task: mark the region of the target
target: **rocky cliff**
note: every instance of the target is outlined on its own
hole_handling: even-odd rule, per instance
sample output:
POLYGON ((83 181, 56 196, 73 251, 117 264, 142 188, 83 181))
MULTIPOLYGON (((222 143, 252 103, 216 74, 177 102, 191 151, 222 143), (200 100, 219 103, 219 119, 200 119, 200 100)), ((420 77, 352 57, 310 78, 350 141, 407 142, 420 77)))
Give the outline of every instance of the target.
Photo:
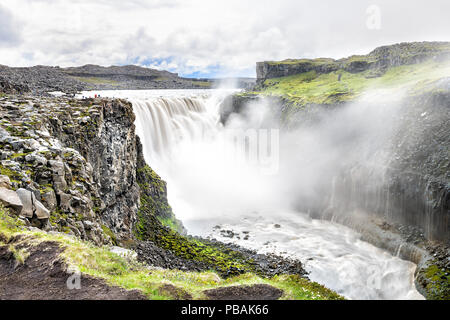
POLYGON ((419 63, 431 57, 437 60, 447 59, 450 55, 450 44, 447 42, 423 42, 421 43, 402 43, 394 45, 381 47, 377 48, 367 55, 357 55, 337 60, 328 58, 308 59, 289 59, 282 61, 272 61, 258 62, 256 65, 257 81, 260 85, 267 79, 283 77, 310 72, 312 71, 318 74, 324 74, 339 70, 352 73, 361 72, 371 70, 374 77, 382 74, 391 67, 419 63))
POLYGON ((100 243, 108 243, 117 238, 122 239, 131 238, 134 224, 136 220, 139 198, 139 189, 136 178, 137 166, 137 152, 134 128, 134 116, 131 105, 125 101, 97 100, 87 100, 80 102, 72 100, 38 99, 29 97, 18 100, 2 98, 0 106, 1 121, 1 172, 5 180, 10 180, 12 190, 24 189, 30 191, 50 212, 48 221, 43 221, 45 229, 61 231, 100 243))

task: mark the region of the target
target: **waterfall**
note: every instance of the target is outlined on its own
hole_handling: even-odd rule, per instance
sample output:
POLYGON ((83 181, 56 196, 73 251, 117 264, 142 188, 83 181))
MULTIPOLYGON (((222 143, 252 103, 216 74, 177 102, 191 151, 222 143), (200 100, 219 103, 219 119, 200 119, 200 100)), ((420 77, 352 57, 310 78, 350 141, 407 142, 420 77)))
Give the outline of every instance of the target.
MULTIPOLYGON (((305 262, 305 267, 310 273, 310 278, 333 289, 349 298, 366 299, 422 299, 413 286, 415 264, 399 259, 408 251, 405 245, 398 244, 392 256, 363 240, 364 234, 353 231, 341 225, 323 220, 313 219, 308 215, 292 209, 299 199, 303 202, 304 213, 308 210, 316 211, 314 205, 321 206, 324 200, 329 202, 324 207, 334 222, 341 223, 346 216, 356 230, 365 223, 355 220, 359 207, 376 207, 391 216, 390 201, 382 196, 387 192, 383 182, 385 170, 372 170, 370 176, 366 175, 363 167, 355 166, 348 172, 343 164, 367 162, 366 157, 370 157, 373 147, 366 142, 367 137, 381 143, 377 130, 364 121, 368 110, 347 110, 336 120, 331 112, 330 120, 315 127, 305 127, 297 131, 280 133, 280 171, 272 176, 262 174, 243 159, 239 159, 229 147, 232 143, 226 132, 241 127, 248 128, 250 123, 238 120, 224 127, 220 124, 218 107, 226 95, 213 95, 208 97, 198 94, 193 96, 138 96, 131 99, 136 117, 136 132, 141 138, 145 160, 168 182, 168 199, 178 218, 182 220, 189 233, 202 236, 211 236, 225 242, 233 242, 256 250, 262 253, 284 253, 305 262), (237 233, 246 234, 250 237, 245 240, 225 238, 212 228, 218 224, 237 233), (367 178, 379 183, 361 184, 367 178), (356 137, 365 137, 352 140, 356 133, 356 137), (352 152, 356 146, 358 153, 352 152)), ((258 120, 261 114, 256 113, 253 120, 258 120)))
POLYGON ((217 113, 207 109, 207 100, 203 97, 160 97, 156 98, 143 100, 135 99, 131 99, 136 117, 136 129, 138 136, 143 137, 144 149, 144 156, 149 163, 162 169, 163 162, 168 160, 171 157, 175 147, 183 141, 194 141, 203 139, 217 131, 219 126, 217 113))

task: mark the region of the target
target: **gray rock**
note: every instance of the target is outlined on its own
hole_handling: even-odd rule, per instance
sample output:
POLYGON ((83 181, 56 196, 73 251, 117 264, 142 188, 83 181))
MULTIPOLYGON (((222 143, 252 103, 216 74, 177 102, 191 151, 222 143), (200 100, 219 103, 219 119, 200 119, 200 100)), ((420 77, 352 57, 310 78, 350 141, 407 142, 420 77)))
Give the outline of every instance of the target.
POLYGON ((11 189, 11 182, 8 176, 2 175, 0 175, 0 187, 2 188, 11 189))
POLYGON ((20 199, 23 205, 23 207, 20 213, 20 215, 28 218, 32 218, 34 212, 33 207, 33 203, 34 195, 31 191, 21 188, 16 191, 16 193, 20 199))
POLYGON ((12 209, 18 214, 20 214, 22 210, 23 206, 21 200, 17 194, 17 193, 13 191, 3 187, 0 187, 0 202, 2 202, 7 208, 11 208, 12 209))
POLYGON ((93 223, 93 222, 86 220, 84 222, 83 220, 84 227, 86 230, 90 230, 92 229, 94 224, 93 223))
POLYGON ((48 219, 50 216, 50 211, 40 202, 36 200, 34 203, 35 211, 35 213, 38 219, 42 220, 44 219, 48 219))
POLYGON ((41 195, 41 200, 46 207, 51 211, 54 211, 57 207, 57 199, 54 191, 52 190, 50 190, 41 195))
POLYGON ((19 188, 16 192, 21 201, 23 205, 20 215, 28 218, 32 218, 34 214, 36 215, 39 220, 49 219, 50 215, 50 211, 40 202, 36 198, 33 192, 22 188, 19 188))
POLYGON ((60 203, 60 205, 61 209, 65 212, 72 212, 71 203, 72 196, 68 194, 64 193, 59 193, 60 203))
POLYGON ((40 156, 35 153, 30 154, 25 156, 25 161, 30 162, 35 164, 33 165, 40 165, 45 166, 47 163, 47 159, 44 157, 40 156))

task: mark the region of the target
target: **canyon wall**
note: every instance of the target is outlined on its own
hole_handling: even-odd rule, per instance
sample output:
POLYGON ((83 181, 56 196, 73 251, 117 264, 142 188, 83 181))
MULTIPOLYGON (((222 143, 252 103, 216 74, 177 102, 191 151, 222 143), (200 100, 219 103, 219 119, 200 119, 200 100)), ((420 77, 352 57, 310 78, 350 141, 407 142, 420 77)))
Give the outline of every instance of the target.
MULTIPOLYGON (((27 224, 31 223, 42 228, 72 234, 83 239, 91 240, 97 244, 110 243, 133 238, 140 204, 141 189, 138 183, 138 172, 146 165, 142 155, 142 148, 135 132, 134 122, 135 118, 131 103, 122 100, 92 99, 82 101, 59 98, 12 98, 2 97, 0 101, 1 126, 0 131, 1 176, 12 191, 23 189, 33 193, 35 197, 49 212, 48 219, 23 219, 27 224)), ((161 214, 167 219, 173 215, 167 201, 166 188, 160 188, 156 177, 148 181, 141 177, 141 182, 148 186, 147 197, 157 199, 155 215, 161 214), (158 183, 158 188, 150 187, 158 183)))

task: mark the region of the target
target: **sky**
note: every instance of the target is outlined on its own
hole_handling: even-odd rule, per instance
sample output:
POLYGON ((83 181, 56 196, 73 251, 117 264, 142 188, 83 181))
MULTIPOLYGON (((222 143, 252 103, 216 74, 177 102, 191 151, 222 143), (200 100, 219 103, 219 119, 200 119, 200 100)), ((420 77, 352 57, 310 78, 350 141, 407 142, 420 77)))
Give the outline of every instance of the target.
POLYGON ((48 65, 65 67, 89 64, 98 64, 103 66, 132 64, 175 72, 187 77, 216 77, 255 76, 255 65, 257 61, 323 57, 340 58, 356 54, 367 54, 378 46, 411 41, 450 41, 450 1, 446 0, 352 0, 289 0, 225 0, 0 0, 0 65, 19 66, 48 65))

